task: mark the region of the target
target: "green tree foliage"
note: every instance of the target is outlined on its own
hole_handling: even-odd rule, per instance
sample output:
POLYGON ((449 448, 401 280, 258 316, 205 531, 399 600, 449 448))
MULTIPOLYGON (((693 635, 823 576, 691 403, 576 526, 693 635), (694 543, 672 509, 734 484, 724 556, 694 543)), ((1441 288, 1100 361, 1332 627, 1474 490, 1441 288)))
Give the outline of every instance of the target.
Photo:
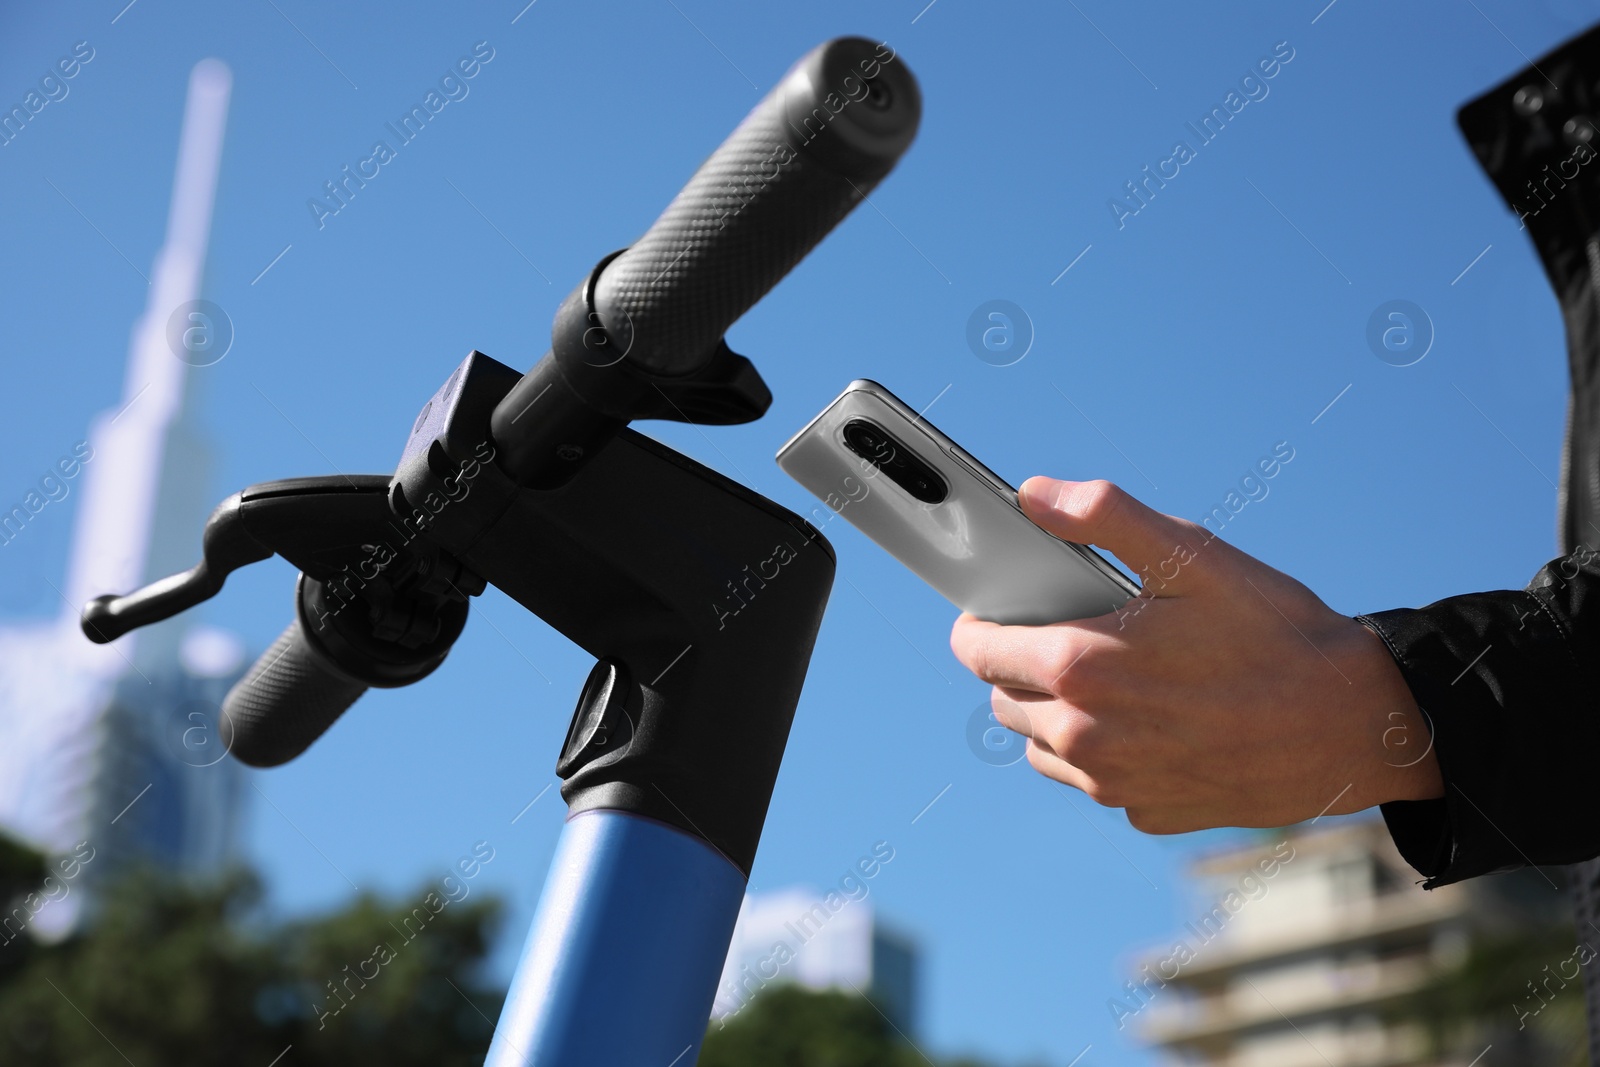
POLYGON ((46 864, 42 856, 0 833, 0 902, 8 901, 21 896, 38 886, 46 874, 46 864))
MULTIPOLYGON (((147 1067, 166 1064, 194 1067, 347 1067, 351 1064, 382 1064, 386 1067, 480 1067, 505 993, 478 978, 501 907, 491 896, 447 902, 434 885, 395 902, 363 894, 332 914, 284 924, 262 916, 260 882, 250 871, 236 871, 218 882, 197 884, 145 869, 97 885, 95 911, 80 933, 59 944, 45 945, 24 934, 0 942, 0 1066, 13 1067, 147 1067)), ((860 996, 783 986, 764 992, 725 1026, 710 1027, 699 1067, 928 1067, 932 1064, 860 996)), ((49 869, 42 858, 0 836, 0 902, 14 902, 37 890, 49 869)), ((976 1060, 942 1061, 936 1067, 986 1067, 976 1060)))
MULTIPOLYGON (((22 936, 0 946, 0 1063, 13 1067, 116 1067, 177 1064, 193 1067, 267 1066, 292 1046, 282 1063, 305 1067, 374 1063, 439 1067, 479 1067, 485 1054, 504 992, 485 988, 477 978, 499 911, 499 902, 488 897, 444 903, 431 886, 396 904, 366 894, 331 915, 293 923, 270 923, 260 916, 260 886, 254 875, 240 871, 213 885, 193 885, 150 872, 135 872, 100 888, 100 906, 85 932, 57 945, 39 945, 22 936)), ((27 885, 28 861, 0 846, 0 885, 12 898, 27 885)))
MULTIPOLYGON (((929 1067, 933 1062, 897 1032, 866 998, 840 992, 815 992, 787 983, 765 991, 723 1025, 713 1023, 708 1031, 697 1067, 929 1067)), ((943 1067, 985 1067, 977 1060, 946 1061, 943 1067)))
MULTIPOLYGON (((1467 1060, 1492 1042, 1496 1054, 1527 1067, 1589 1067, 1583 978, 1565 982, 1560 975, 1576 974, 1580 944, 1570 921, 1505 934, 1477 937, 1458 964, 1442 972, 1390 1010, 1392 1017, 1418 1020, 1426 1026, 1435 1055, 1464 1054, 1467 1060)), ((1600 945, 1600 937, 1588 940, 1600 945)))

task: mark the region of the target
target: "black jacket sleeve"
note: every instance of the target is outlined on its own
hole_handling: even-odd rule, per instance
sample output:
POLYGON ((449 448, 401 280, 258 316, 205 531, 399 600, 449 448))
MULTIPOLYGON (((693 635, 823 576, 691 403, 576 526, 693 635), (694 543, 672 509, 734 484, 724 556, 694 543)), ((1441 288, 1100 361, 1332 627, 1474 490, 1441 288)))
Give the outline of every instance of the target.
POLYGON ((1428 722, 1447 794, 1439 800, 1387 802, 1380 809, 1401 855, 1426 878, 1424 889, 1519 866, 1573 863, 1600 855, 1600 806, 1594 802, 1600 747, 1600 551, 1581 546, 1544 566, 1525 590, 1474 593, 1451 597, 1422 608, 1390 610, 1356 617, 1385 641, 1428 722))
MULTIPOLYGON (((1600 481, 1600 161, 1600 28, 1595 26, 1464 105, 1457 121, 1476 159, 1532 241, 1559 302, 1566 330, 1572 387, 1558 492, 1559 544, 1568 554, 1543 567, 1525 590, 1458 595, 1419 609, 1385 611, 1358 617, 1385 641, 1429 723, 1447 795, 1438 800, 1382 804, 1382 813, 1401 854, 1435 887, 1487 872, 1533 864, 1562 864, 1600 856, 1600 805, 1594 783, 1600 755, 1600 603, 1600 481)), ((1600 971, 1590 981, 1600 990, 1600 971)))

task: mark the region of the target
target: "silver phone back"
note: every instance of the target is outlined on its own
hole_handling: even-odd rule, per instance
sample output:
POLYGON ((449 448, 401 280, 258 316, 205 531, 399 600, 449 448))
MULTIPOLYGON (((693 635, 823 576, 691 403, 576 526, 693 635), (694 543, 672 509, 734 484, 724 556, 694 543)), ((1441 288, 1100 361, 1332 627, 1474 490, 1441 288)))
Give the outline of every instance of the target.
POLYGON ((833 510, 901 561, 960 609, 994 622, 1029 625, 1098 616, 1115 610, 1138 592, 1136 585, 1088 548, 1059 540, 1034 524, 1019 508, 1014 490, 877 383, 863 379, 856 381, 778 451, 777 464, 833 510), (903 444, 944 479, 949 494, 938 504, 922 503, 844 443, 843 427, 854 418, 872 422, 903 444))

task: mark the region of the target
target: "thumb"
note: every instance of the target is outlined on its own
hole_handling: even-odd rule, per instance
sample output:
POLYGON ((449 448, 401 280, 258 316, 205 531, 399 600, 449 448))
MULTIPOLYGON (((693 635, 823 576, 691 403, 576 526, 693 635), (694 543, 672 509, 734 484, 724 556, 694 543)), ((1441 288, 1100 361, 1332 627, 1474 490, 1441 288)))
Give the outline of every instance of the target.
POLYGON ((1194 557, 1206 539, 1194 524, 1169 516, 1150 508, 1111 482, 1100 480, 1077 482, 1036 476, 1023 483, 1018 496, 1024 512, 1038 526, 1063 540, 1097 546, 1110 552, 1148 584, 1154 574, 1161 577, 1155 588, 1166 589, 1184 564, 1194 557))

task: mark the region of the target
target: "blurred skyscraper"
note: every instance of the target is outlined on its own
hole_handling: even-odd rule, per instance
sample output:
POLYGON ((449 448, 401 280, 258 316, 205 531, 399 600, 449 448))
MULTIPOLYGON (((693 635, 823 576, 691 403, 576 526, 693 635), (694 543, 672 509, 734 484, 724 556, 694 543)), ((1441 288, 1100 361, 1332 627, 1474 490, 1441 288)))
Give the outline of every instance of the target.
POLYGON ((915 1033, 919 959, 915 942, 883 925, 869 902, 835 891, 821 895, 800 887, 745 896, 712 1010, 713 1023, 733 1017, 766 987, 789 980, 815 990, 835 989, 867 995, 896 1028, 909 1036, 915 1033))
MULTIPOLYGON (((105 645, 91 644, 79 631, 78 612, 90 598, 122 592, 192 566, 199 559, 201 531, 214 500, 209 447, 196 424, 204 368, 223 357, 232 341, 232 323, 200 295, 232 77, 222 62, 208 58, 191 73, 166 236, 150 275, 148 304, 133 328, 123 394, 115 409, 101 414, 80 443, 61 442, 62 459, 18 505, 0 514, 0 566, 18 565, 5 555, 14 541, 43 534, 27 527, 49 501, 77 497, 67 575, 56 591, 56 617, 0 624, 0 829, 48 853, 65 854, 86 840, 95 852, 84 877, 93 880, 136 858, 191 872, 213 869, 231 856, 244 782, 242 768, 223 757, 215 726, 220 700, 244 666, 239 640, 180 617, 105 645)), ((40 910, 33 923, 36 934, 60 935, 76 924, 85 896, 78 892, 40 910)))
POLYGON ((1512 1003, 1483 1021, 1484 1038, 1460 1054, 1434 1052, 1412 997, 1462 961, 1476 939, 1544 930, 1569 917, 1566 896, 1539 870, 1529 869, 1420 891, 1416 873, 1400 858, 1382 821, 1370 817, 1319 828, 1280 831, 1256 844, 1203 855, 1190 867, 1199 906, 1170 942, 1134 960, 1135 974, 1108 1004, 1115 1021, 1157 1044, 1172 1064, 1236 1067, 1464 1067, 1493 1042, 1495 1061, 1535 1067, 1551 1062, 1537 1048, 1517 1046, 1512 1003))

